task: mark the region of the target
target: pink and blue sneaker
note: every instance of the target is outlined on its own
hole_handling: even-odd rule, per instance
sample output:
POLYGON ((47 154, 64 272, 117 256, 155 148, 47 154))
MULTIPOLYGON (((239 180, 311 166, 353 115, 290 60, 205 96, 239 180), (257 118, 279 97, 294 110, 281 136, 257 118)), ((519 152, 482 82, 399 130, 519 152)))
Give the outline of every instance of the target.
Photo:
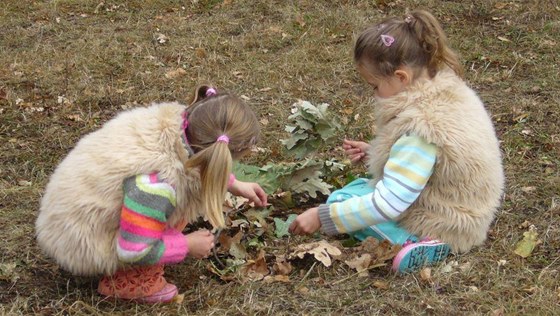
POLYGON ((396 256, 393 261, 392 270, 397 273, 409 273, 417 271, 423 267, 433 265, 442 261, 447 257, 450 251, 449 245, 438 240, 433 240, 425 239, 418 242, 406 242, 403 247, 396 256))

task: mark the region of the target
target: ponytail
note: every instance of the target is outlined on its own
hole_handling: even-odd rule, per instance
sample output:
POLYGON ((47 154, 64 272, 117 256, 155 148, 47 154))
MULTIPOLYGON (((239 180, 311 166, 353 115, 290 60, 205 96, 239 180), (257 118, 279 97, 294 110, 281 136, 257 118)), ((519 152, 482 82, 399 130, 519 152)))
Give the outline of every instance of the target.
POLYGON ((185 163, 185 169, 198 168, 200 172, 201 188, 201 196, 203 211, 210 223, 217 228, 225 227, 223 208, 229 177, 232 171, 233 159, 237 159, 249 150, 256 142, 260 133, 258 120, 252 110, 238 97, 225 93, 219 93, 209 86, 198 86, 191 98, 191 104, 187 107, 188 117, 188 126, 186 130, 187 141, 195 153, 185 163))
POLYGON ((227 184, 232 168, 232 157, 227 143, 222 141, 216 141, 215 143, 197 153, 186 162, 185 167, 190 168, 199 167, 200 169, 202 200, 205 213, 209 221, 214 227, 221 228, 225 227, 225 222, 223 212, 223 205, 224 199, 227 189, 227 184))
POLYGON ((427 53, 429 57, 427 65, 429 76, 433 77, 441 67, 444 64, 451 68, 458 76, 463 76, 463 69, 459 61, 457 54, 449 47, 446 36, 438 20, 429 12, 422 10, 414 10, 404 18, 404 22, 411 28, 421 44, 422 49, 427 53))

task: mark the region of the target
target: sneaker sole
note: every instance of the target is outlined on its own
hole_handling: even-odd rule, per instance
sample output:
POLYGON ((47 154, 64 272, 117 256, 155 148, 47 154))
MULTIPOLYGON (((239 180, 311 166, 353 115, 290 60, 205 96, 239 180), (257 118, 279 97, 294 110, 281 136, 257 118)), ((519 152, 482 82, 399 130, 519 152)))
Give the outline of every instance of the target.
POLYGON ((432 241, 428 242, 419 242, 406 246, 398 253, 393 262, 392 269, 394 272, 401 273, 408 273, 416 271, 425 266, 429 266, 442 261, 447 257, 450 251, 450 247, 444 243, 436 241, 432 241))

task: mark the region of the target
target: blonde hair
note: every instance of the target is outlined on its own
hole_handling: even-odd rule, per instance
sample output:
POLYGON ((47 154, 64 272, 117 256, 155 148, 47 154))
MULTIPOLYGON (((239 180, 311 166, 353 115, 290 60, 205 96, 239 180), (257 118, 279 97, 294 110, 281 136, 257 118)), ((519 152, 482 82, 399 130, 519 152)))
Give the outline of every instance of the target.
POLYGON ((189 124, 186 131, 188 141, 195 154, 186 161, 185 168, 192 168, 196 167, 200 169, 202 200, 206 215, 210 223, 215 227, 219 228, 225 226, 223 207, 229 176, 232 170, 232 161, 247 153, 256 142, 260 132, 259 123, 253 111, 239 97, 226 93, 219 93, 208 96, 206 92, 211 87, 207 86, 200 86, 196 90, 194 95, 191 99, 191 105, 187 108, 189 124), (224 141, 216 141, 222 135, 226 135, 229 139, 229 143, 224 141))
POLYGON ((369 65, 375 69, 373 74, 384 77, 392 75, 400 66, 406 65, 416 70, 427 69, 429 75, 432 79, 437 72, 446 66, 450 68, 459 76, 463 76, 463 69, 455 52, 449 47, 446 36, 440 24, 432 14, 423 10, 415 10, 405 15, 404 19, 389 18, 363 31, 356 42, 354 50, 354 59, 357 64, 365 66, 369 65), (388 45, 382 40, 382 35, 391 37, 395 40, 388 45))

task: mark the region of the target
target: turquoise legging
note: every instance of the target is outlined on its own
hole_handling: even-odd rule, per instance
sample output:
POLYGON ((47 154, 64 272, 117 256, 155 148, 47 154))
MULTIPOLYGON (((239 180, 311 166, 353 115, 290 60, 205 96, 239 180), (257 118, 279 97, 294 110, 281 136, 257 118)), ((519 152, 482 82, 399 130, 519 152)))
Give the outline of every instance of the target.
MULTIPOLYGON (((394 244, 402 244, 409 240, 414 242, 418 241, 418 237, 401 227, 394 221, 390 221, 371 226, 361 230, 350 233, 355 239, 363 240, 370 236, 381 240, 387 240, 394 244)), ((326 203, 329 204, 336 202, 341 202, 353 197, 366 195, 375 191, 368 183, 370 179, 360 178, 353 181, 342 188, 333 192, 328 198, 326 203)))

